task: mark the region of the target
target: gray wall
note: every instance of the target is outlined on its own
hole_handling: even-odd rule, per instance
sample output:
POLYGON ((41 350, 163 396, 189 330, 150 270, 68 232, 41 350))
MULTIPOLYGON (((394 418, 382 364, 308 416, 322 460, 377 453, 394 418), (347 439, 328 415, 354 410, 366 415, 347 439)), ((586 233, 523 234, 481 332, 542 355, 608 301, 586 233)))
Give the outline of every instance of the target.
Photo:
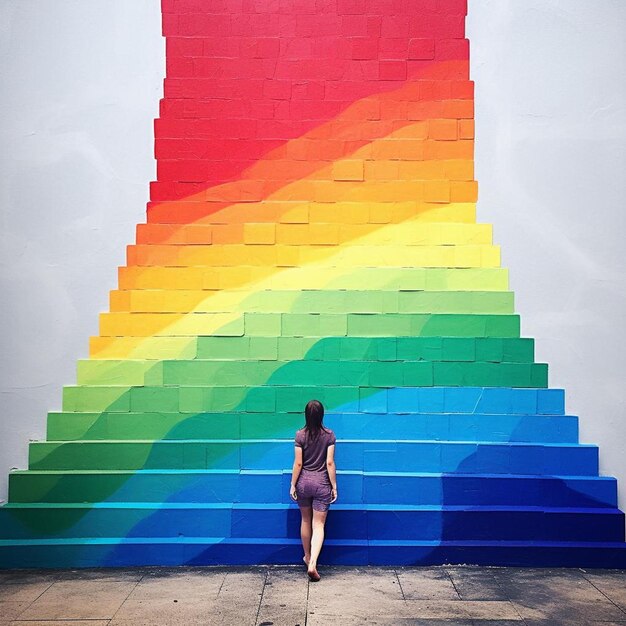
MULTIPOLYGON (((165 63, 158 0, 2 0, 0 7, 0 140, 2 147, 0 166, 0 286, 3 304, 0 313, 0 498, 6 497, 6 474, 10 468, 27 466, 27 439, 44 438, 46 411, 60 408, 62 385, 75 382, 75 359, 87 356, 87 337, 97 333, 97 314, 107 309, 108 290, 116 288, 116 267, 124 262, 124 246, 133 241, 135 224, 143 220, 149 181, 156 177, 152 151, 152 120, 157 114, 165 63)), ((626 438, 626 405, 624 387, 625 274, 623 249, 625 181, 625 49, 626 4, 621 0, 471 0, 467 31, 471 40, 472 78, 476 81, 477 177, 480 186, 479 221, 493 223, 522 316, 524 335, 537 337, 537 359, 549 363, 551 385, 566 387, 568 411, 581 416, 581 440, 601 445, 601 472, 619 477, 621 505, 626 508, 626 458, 620 453, 626 438)))

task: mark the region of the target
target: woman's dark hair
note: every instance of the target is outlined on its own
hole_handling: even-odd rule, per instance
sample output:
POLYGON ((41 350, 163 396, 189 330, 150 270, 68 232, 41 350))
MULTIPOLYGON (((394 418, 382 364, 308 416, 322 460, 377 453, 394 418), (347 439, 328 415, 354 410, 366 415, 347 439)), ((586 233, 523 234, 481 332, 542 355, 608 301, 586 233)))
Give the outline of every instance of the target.
POLYGON ((327 431, 323 425, 324 408, 321 402, 317 400, 310 400, 305 407, 305 416, 306 422, 305 429, 309 434, 312 439, 316 439, 322 430, 327 431))

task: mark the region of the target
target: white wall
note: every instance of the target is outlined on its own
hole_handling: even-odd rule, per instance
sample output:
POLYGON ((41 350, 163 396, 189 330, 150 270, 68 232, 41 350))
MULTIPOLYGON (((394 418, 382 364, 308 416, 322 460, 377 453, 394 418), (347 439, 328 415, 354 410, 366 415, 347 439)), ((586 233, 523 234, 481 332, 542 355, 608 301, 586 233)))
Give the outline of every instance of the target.
POLYGON ((0 474, 0 498, 6 498, 8 469, 27 466, 27 440, 45 438, 46 411, 60 409, 62 385, 75 383, 75 361, 88 355, 88 337, 98 333, 98 313, 108 308, 108 291, 116 288, 118 265, 124 264, 125 246, 133 241, 135 224, 144 220, 149 181, 155 178, 152 119, 157 116, 165 65, 159 0, 0 0, 0 474))
MULTIPOLYGON (((135 224, 143 220, 149 181, 154 178, 152 118, 156 117, 165 61, 158 0, 2 0, 0 7, 0 143, 0 295, 0 498, 6 497, 6 474, 11 467, 26 467, 27 439, 44 437, 46 411, 59 408, 62 385, 75 381, 75 359, 87 356, 87 338, 97 332, 97 314, 107 308, 107 292, 116 287, 116 266, 123 264, 125 244, 132 242, 135 224)), ((551 385, 566 387, 568 411, 581 416, 581 440, 601 445, 601 471, 620 478, 621 505, 626 508, 626 458, 620 453, 626 439, 624 373, 626 290, 622 242, 626 217, 624 209, 626 66, 623 34, 626 23, 626 4, 621 0, 470 0, 468 31, 471 40, 472 78, 476 81, 477 175, 480 187, 479 220, 495 224, 496 240, 503 245, 503 264, 509 268, 525 335, 537 337, 537 359, 550 363, 551 385)))
POLYGON ((479 183, 478 220, 493 223, 496 242, 502 245, 502 264, 509 269, 524 336, 536 337, 536 360, 549 363, 549 385, 566 389, 567 412, 580 416, 581 442, 600 444, 600 473, 618 476, 621 508, 626 508, 626 366, 626 273, 624 237, 626 233, 626 49, 626 1, 617 0, 470 0, 467 28, 471 44, 471 74, 476 83, 476 176, 479 183))

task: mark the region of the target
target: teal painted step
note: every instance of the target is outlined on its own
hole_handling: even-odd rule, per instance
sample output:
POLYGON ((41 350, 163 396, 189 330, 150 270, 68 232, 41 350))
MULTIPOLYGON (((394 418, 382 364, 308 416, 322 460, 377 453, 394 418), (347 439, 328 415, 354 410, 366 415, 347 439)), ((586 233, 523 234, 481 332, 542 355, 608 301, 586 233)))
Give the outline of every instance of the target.
POLYGON ((389 388, 385 387, 307 386, 293 384, 288 386, 221 386, 141 387, 67 386, 63 388, 63 410, 67 412, 149 412, 154 411, 190 413, 244 411, 251 413, 293 412, 301 414, 307 401, 316 397, 330 410, 347 410, 373 413, 390 412, 471 412, 525 414, 558 414, 564 412, 564 395, 562 390, 537 388, 459 387, 419 387, 389 388))
MULTIPOLYGON (((11 502, 198 502, 275 502, 289 503, 290 470, 210 470, 65 470, 30 470, 14 471, 9 474, 9 498, 11 502)), ((337 474, 341 502, 353 504, 363 503, 376 504, 388 503, 434 505, 484 505, 554 507, 617 507, 617 482, 615 478, 603 476, 551 476, 512 474, 373 472, 339 470, 337 474)))
MULTIPOLYGON (((268 539, 205 537, 174 539, 163 538, 131 539, 110 537, 96 540, 67 539, 27 541, 11 540, 0 540, 0 567, 42 567, 65 568, 155 565, 210 565, 301 564, 302 550, 300 539, 268 539)), ((626 542, 536 542, 514 541, 441 541, 338 540, 326 539, 320 559, 320 565, 419 565, 464 564, 547 567, 587 567, 626 568, 626 542)))
POLYGON ((169 360, 157 362, 142 375, 134 370, 134 363, 129 367, 121 363, 115 367, 110 367, 106 361, 80 361, 78 367, 78 385, 98 386, 135 385, 240 386, 243 380, 252 386, 275 385, 283 386, 295 381, 302 385, 381 386, 469 386, 548 387, 548 364, 519 363, 404 361, 292 361, 288 362, 270 361, 219 361, 199 360, 169 360))
MULTIPOLYGON (((198 414, 172 413, 60 413, 48 414, 47 441, 95 440, 104 439, 117 440, 140 439, 254 439, 266 437, 291 437, 304 423, 302 415, 287 413, 271 414, 264 418, 248 413, 206 413, 198 414)), ((325 423, 339 438, 382 439, 397 439, 399 434, 408 439, 520 442, 573 443, 578 442, 578 418, 574 416, 455 414, 440 413, 401 415, 396 414, 326 413, 325 423)))
MULTIPOLYGON (((236 309, 247 312, 270 313, 473 313, 514 313, 514 293, 509 291, 409 291, 387 290, 306 290, 300 291, 262 290, 245 297, 238 305, 236 309)), ((175 304, 168 309, 168 298, 159 290, 138 290, 131 292, 132 312, 142 313, 155 311, 177 313, 182 311, 175 304)), ((207 293, 208 300, 205 306, 201 301, 192 309, 197 312, 233 312, 232 302, 224 301, 223 306, 215 303, 207 293)), ((192 293, 189 302, 194 303, 198 294, 192 293)))
MULTIPOLYGON (((278 538, 299 536, 299 512, 295 504, 213 503, 109 503, 94 505, 33 503, 0 506, 0 536, 4 539, 64 538, 129 537, 196 537, 204 533, 228 537, 278 538)), ((616 508, 555 508, 475 506, 470 508, 454 506, 366 505, 334 504, 326 526, 326 536, 339 539, 434 540, 444 538, 458 540, 576 541, 624 541, 624 514, 616 508)))
POLYGON ((380 360, 384 361, 403 360, 459 361, 511 362, 534 362, 534 340, 529 338, 461 337, 332 337, 322 338, 300 337, 241 337, 198 337, 196 357, 200 359, 238 360, 318 360, 361 361, 380 360))
MULTIPOLYGON (((571 475, 598 475, 598 448, 593 445, 468 442, 342 440, 337 443, 338 462, 343 469, 379 471, 501 473, 515 473, 571 475)), ((29 469, 207 469, 211 468, 232 469, 285 469, 293 464, 293 440, 256 440, 104 441, 31 442, 29 449, 29 469)))

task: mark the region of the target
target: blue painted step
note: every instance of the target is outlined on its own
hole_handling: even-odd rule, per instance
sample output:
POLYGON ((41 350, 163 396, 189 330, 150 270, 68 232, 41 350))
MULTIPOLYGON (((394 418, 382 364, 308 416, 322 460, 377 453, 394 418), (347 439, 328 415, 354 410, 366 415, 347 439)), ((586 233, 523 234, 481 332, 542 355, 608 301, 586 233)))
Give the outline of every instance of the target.
MULTIPOLYGON (((13 471, 9 475, 9 494, 11 502, 90 502, 94 501, 125 502, 246 502, 289 503, 290 471, 216 470, 66 471, 27 471, 13 471)), ((617 481, 614 477, 544 476, 484 474, 432 474, 346 471, 338 470, 341 503, 448 505, 504 505, 550 507, 617 507, 617 481)))
MULTIPOLYGON (((7 505, 0 508, 0 536, 6 539, 105 537, 112 535, 123 537, 195 537, 205 533, 217 536, 248 538, 299 538, 299 512, 295 504, 213 503, 209 504, 133 503, 73 504, 38 504, 7 505)), ((471 507, 388 505, 334 505, 326 527, 326 537, 337 539, 414 540, 465 540, 568 541, 624 541, 624 514, 616 508, 590 509, 518 507, 471 507)))
POLYGON ((325 419, 326 425, 333 430, 339 439, 388 439, 427 440, 555 443, 578 443, 578 418, 574 416, 519 415, 464 413, 418 413, 406 414, 372 413, 368 414, 350 413, 330 413, 325 419))
MULTIPOLYGON (((455 442, 367 440, 342 440, 337 443, 337 464, 347 470, 429 472, 497 473, 524 473, 542 475, 598 475, 598 447, 592 445, 471 442, 455 442)), ((282 440, 187 440, 160 441, 107 441, 31 442, 29 449, 29 468, 34 469, 203 469, 287 469, 293 462, 293 442, 282 440)))
MULTIPOLYGON (((301 563, 302 549, 299 539, 230 539, 222 537, 123 539, 113 537, 87 541, 79 539, 26 541, 0 540, 0 567, 47 567, 60 568, 155 565, 214 565, 228 563, 234 565, 272 564, 290 564, 301 563)), ((320 558, 320 564, 355 565, 420 565, 463 564, 546 567, 589 567, 626 568, 626 542, 538 542, 516 541, 397 541, 337 540, 327 539, 320 558)))
POLYGON ((527 389, 499 387, 405 387, 384 389, 374 394, 361 396, 357 410, 353 402, 333 409, 337 412, 356 411, 378 413, 384 412, 401 413, 421 412, 426 413, 469 413, 527 415, 563 415, 565 411, 565 399, 564 390, 536 388, 527 389))

